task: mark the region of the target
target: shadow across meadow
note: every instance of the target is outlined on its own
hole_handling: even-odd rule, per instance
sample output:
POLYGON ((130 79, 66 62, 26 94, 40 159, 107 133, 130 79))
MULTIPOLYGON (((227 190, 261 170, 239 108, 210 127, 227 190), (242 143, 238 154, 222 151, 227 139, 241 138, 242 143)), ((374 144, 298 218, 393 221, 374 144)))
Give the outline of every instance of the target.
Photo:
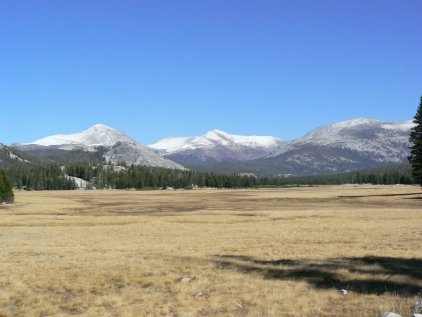
POLYGON ((316 288, 323 289, 335 289, 339 290, 344 288, 355 293, 380 295, 386 293, 392 293, 403 296, 415 296, 422 287, 422 259, 410 259, 374 256, 351 258, 337 258, 320 261, 283 259, 275 260, 262 260, 246 256, 224 255, 217 255, 213 262, 219 269, 232 270, 246 274, 257 274, 266 279, 270 279, 304 281, 316 288))
MULTIPOLYGON (((377 194, 359 195, 342 195, 336 196, 339 198, 358 198, 377 197, 385 197, 408 196, 412 196, 419 195, 422 193, 418 192, 413 192, 415 193, 408 193, 390 194, 377 194)), ((416 197, 412 198, 414 199, 421 199, 422 197, 418 196, 416 197)))

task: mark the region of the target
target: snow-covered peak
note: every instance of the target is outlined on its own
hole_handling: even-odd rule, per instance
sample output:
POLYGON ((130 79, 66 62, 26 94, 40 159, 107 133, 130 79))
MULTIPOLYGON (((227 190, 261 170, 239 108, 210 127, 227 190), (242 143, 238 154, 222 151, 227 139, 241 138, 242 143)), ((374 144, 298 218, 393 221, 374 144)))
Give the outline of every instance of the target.
POLYGON ((46 146, 59 145, 75 145, 91 147, 100 146, 111 146, 119 142, 137 142, 131 138, 123 133, 115 129, 110 127, 103 124, 97 124, 84 131, 66 135, 60 134, 55 135, 46 137, 32 142, 27 144, 33 144, 46 146))
POLYGON ((384 129, 391 130, 398 130, 407 131, 414 127, 415 125, 416 124, 412 121, 414 120, 405 120, 407 121, 395 122, 381 124, 384 129))
POLYGON ((285 152, 291 149, 308 145, 317 146, 327 146, 332 148, 353 150, 357 152, 364 153, 370 157, 378 159, 387 162, 401 162, 406 156, 410 130, 413 125, 412 121, 394 122, 385 122, 376 120, 361 118, 350 120, 322 126, 311 131, 303 137, 289 142, 283 150, 285 152))
POLYGON ((115 131, 116 129, 110 127, 104 124, 100 123, 94 125, 88 129, 86 130, 111 130, 115 131))
POLYGON ((153 144, 149 145, 152 148, 163 151, 168 154, 186 150, 201 149, 209 149, 222 146, 226 147, 229 146, 240 146, 254 148, 267 148, 276 147, 284 143, 281 139, 270 136, 244 136, 232 134, 219 130, 212 130, 201 136, 185 137, 175 137, 163 139, 153 144))
POLYGON ((220 141, 223 140, 230 140, 232 135, 223 131, 216 129, 214 130, 209 131, 203 136, 206 138, 212 140, 220 141))
POLYGON ((149 147, 158 150, 164 150, 170 152, 174 152, 182 148, 187 148, 188 144, 193 143, 190 141, 193 141, 194 137, 168 137, 170 138, 165 138, 153 144, 149 145, 149 147))
POLYGON ((359 129, 370 129, 374 128, 389 130, 394 130, 405 131, 409 130, 413 125, 412 121, 394 122, 385 122, 377 120, 364 118, 355 118, 357 119, 348 120, 326 125, 321 126, 313 130, 312 130, 303 137, 297 140, 298 141, 314 140, 319 139, 323 139, 326 141, 331 139, 334 137, 344 136, 344 131, 353 131, 349 129, 353 129, 355 132, 359 129))
POLYGON ((96 124, 86 130, 67 135, 59 134, 40 139, 28 144, 29 145, 56 146, 62 150, 72 150, 81 148, 88 151, 96 151, 95 147, 100 146, 108 147, 103 157, 106 161, 115 164, 122 162, 128 164, 152 166, 175 169, 185 169, 183 166, 172 161, 162 157, 145 146, 139 143, 125 134, 115 129, 103 124, 96 124))
POLYGON ((381 121, 372 119, 364 118, 356 118, 354 119, 338 122, 330 125, 334 128, 344 128, 356 126, 361 125, 373 124, 377 124, 381 123, 381 121))

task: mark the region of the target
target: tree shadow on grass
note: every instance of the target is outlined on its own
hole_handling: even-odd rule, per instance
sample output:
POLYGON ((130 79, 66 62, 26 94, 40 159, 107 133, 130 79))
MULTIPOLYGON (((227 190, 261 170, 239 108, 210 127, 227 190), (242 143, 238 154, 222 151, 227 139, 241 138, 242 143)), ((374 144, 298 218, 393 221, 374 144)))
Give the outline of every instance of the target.
POLYGON ((380 295, 386 293, 392 293, 404 296, 413 296, 422 288, 422 259, 410 259, 383 257, 337 258, 320 261, 283 259, 275 260, 262 260, 246 256, 218 255, 214 261, 218 268, 232 270, 248 274, 257 274, 266 279, 270 279, 304 281, 319 289, 340 289, 345 288, 356 293, 380 295))
MULTIPOLYGON (((404 196, 411 196, 418 195, 422 194, 420 192, 410 193, 390 194, 377 194, 359 195, 342 195, 336 196, 339 198, 358 198, 377 197, 385 197, 404 196)), ((415 197, 418 198, 422 198, 420 197, 415 197)))

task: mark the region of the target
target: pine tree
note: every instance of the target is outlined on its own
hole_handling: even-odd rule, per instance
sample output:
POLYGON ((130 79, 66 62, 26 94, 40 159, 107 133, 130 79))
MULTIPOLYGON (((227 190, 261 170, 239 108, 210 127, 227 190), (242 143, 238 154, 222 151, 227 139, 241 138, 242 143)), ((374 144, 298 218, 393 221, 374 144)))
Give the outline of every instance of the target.
POLYGON ((10 182, 6 176, 4 171, 0 171, 0 203, 4 202, 8 203, 12 203, 14 200, 14 195, 11 183, 10 182))
POLYGON ((416 125, 411 130, 409 141, 411 143, 409 161, 412 166, 412 173, 415 183, 422 185, 422 97, 421 95, 419 106, 416 114, 413 121, 416 125))

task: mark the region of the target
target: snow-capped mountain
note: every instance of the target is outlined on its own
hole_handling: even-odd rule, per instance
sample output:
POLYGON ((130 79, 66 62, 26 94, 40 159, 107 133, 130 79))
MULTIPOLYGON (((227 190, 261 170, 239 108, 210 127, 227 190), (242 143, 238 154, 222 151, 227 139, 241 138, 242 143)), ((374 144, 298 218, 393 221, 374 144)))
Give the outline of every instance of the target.
POLYGON ((414 125, 412 121, 394 122, 386 122, 363 118, 359 118, 322 126, 311 131, 301 138, 288 142, 285 147, 281 150, 280 154, 285 153, 293 149, 303 148, 308 145, 321 146, 354 151, 359 153, 363 156, 379 162, 397 163, 402 162, 406 159, 409 153, 408 148, 409 144, 408 142, 410 130, 414 125))
MULTIPOLYGON (((388 122, 363 118, 359 118, 322 126, 315 129, 298 139, 286 141, 270 136, 244 136, 231 134, 218 130, 209 131, 205 135, 189 137, 174 137, 161 140, 147 147, 119 131, 101 124, 96 125, 84 131, 67 135, 56 135, 40 139, 28 144, 11 146, 10 149, 18 149, 17 153, 28 154, 41 160, 66 161, 59 159, 65 156, 67 160, 105 160, 114 164, 124 161, 128 164, 134 164, 182 169, 184 164, 202 170, 210 170, 216 172, 241 172, 271 175, 284 174, 305 175, 343 172, 360 169, 376 167, 383 165, 406 162, 409 154, 409 131, 414 125, 412 121, 388 122)), ((11 153, 4 157, 12 160, 15 154, 11 153)))
POLYGON ((160 149, 166 156, 179 163, 193 166, 200 163, 199 169, 203 171, 226 172, 232 173, 249 172, 257 174, 276 175, 280 174, 299 175, 308 175, 345 172, 360 169, 376 167, 389 164, 405 163, 409 154, 409 136, 410 130, 414 125, 412 121, 394 122, 387 122, 362 118, 358 118, 318 127, 300 138, 285 142, 273 137, 241 137, 228 135, 224 133, 218 134, 219 137, 208 138, 209 133, 202 137, 178 138, 165 139, 153 145, 154 149, 160 149), (244 140, 254 140, 254 142, 248 142, 244 140))
POLYGON ((72 145, 80 147, 112 146, 118 142, 132 142, 136 143, 136 141, 123 133, 115 129, 102 124, 97 124, 84 131, 66 135, 60 134, 50 136, 36 140, 27 144, 46 146, 68 146, 63 149, 72 149, 72 145))
POLYGON ((220 130, 212 130, 201 136, 166 138, 148 146, 151 148, 171 159, 188 163, 207 163, 227 161, 241 161, 267 157, 274 155, 284 143, 282 140, 271 136, 245 136, 230 134, 220 130))
POLYGON ((301 138, 287 142, 278 155, 252 164, 256 166, 264 167, 265 173, 278 174, 309 175, 346 172, 361 169, 378 167, 390 164, 406 163, 409 152, 409 138, 410 130, 413 125, 412 121, 396 122, 386 122, 360 118, 322 126, 311 131, 301 138))
MULTIPOLYGON (((101 147, 103 158, 108 162, 115 164, 122 162, 129 164, 153 166, 175 169, 185 169, 183 166, 161 156, 120 131, 102 124, 97 124, 84 131, 66 135, 61 134, 50 136, 28 143, 14 146, 20 149, 34 152, 44 152, 57 150, 68 151, 80 150, 94 152, 99 151, 99 147, 101 147)), ((57 151, 53 154, 56 155, 57 151)))

